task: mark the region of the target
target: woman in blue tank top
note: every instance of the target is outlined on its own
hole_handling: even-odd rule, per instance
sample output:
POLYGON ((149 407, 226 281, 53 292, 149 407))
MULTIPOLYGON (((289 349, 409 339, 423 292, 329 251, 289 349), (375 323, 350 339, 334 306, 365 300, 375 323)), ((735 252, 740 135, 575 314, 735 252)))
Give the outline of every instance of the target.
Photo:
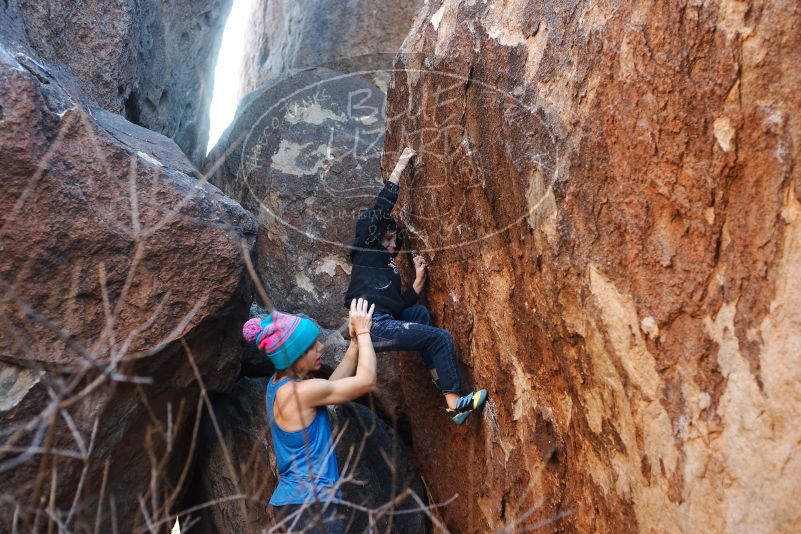
POLYGON ((369 306, 365 299, 357 299, 350 304, 350 345, 341 362, 328 380, 308 378, 309 374, 320 369, 323 346, 318 340, 320 329, 311 319, 275 311, 263 319, 252 319, 244 325, 243 334, 246 340, 256 342, 272 361, 277 371, 268 382, 266 400, 267 415, 277 462, 279 482, 269 501, 275 510, 280 526, 288 531, 318 532, 330 534, 344 532, 344 523, 337 515, 337 504, 341 497, 338 466, 333 445, 331 425, 325 405, 342 404, 372 391, 376 382, 376 359, 370 335, 374 306, 369 306))

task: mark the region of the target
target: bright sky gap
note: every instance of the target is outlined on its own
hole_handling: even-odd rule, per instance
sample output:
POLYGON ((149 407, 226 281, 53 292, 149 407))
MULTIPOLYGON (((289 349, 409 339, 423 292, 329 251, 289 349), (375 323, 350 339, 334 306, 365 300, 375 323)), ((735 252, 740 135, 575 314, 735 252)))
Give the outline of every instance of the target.
POLYGON ((213 148, 226 128, 230 125, 234 117, 239 99, 239 90, 244 52, 246 27, 252 11, 254 0, 234 0, 229 17, 226 22, 221 45, 214 73, 214 84, 210 109, 210 126, 207 153, 213 148))

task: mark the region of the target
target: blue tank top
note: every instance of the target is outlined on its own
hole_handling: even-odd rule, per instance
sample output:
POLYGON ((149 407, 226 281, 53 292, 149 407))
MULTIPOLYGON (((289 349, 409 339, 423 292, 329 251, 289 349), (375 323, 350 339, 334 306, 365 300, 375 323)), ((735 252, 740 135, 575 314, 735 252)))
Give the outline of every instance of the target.
POLYGON ((289 432, 282 429, 275 423, 273 408, 277 391, 292 378, 286 377, 275 383, 274 376, 268 382, 266 400, 267 418, 271 433, 279 475, 279 482, 269 501, 271 505, 278 506, 318 501, 329 502, 342 498, 339 489, 334 491, 335 484, 339 479, 339 470, 333 446, 331 424, 326 408, 322 406, 316 409, 316 414, 310 425, 299 431, 289 432))

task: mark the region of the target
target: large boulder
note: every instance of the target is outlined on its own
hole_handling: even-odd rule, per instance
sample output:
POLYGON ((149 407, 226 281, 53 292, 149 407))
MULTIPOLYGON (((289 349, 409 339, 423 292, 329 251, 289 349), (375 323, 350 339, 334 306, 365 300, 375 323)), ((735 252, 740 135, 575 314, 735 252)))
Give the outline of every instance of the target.
POLYGON ((224 25, 233 0, 91 0, 79 2, 67 2, 60 0, 11 0, 5 2, 4 15, 11 20, 3 25, 2 33, 11 33, 15 26, 22 29, 20 42, 28 43, 45 64, 72 74, 87 97, 109 111, 123 115, 130 121, 172 138, 196 165, 205 157, 208 140, 209 110, 214 70, 224 25))
MULTIPOLYGON (((272 82, 246 98, 240 105, 235 120, 209 155, 205 167, 214 183, 258 217, 261 230, 258 237, 256 269, 272 304, 279 310, 309 315, 326 329, 326 365, 331 369, 338 363, 347 345, 338 331, 345 332, 347 316, 344 299, 351 271, 349 252, 359 214, 372 204, 382 185, 380 164, 383 144, 384 96, 376 87, 360 77, 320 68, 301 71, 272 82)), ((376 408, 393 423, 404 427, 406 417, 400 411, 403 399, 398 370, 399 354, 379 354, 378 387, 374 396, 376 408)), ((247 373, 262 376, 264 365, 262 355, 247 352, 247 373)))
POLYGON ((347 72, 368 71, 367 76, 377 81, 384 91, 394 55, 411 27, 413 18, 422 4, 423 0, 348 0, 333 2, 326 0, 259 0, 254 3, 250 24, 245 37, 246 51, 243 66, 240 95, 246 95, 273 79, 284 76, 293 69, 324 66, 347 72))
MULTIPOLYGON (((266 378, 242 378, 228 393, 212 396, 213 409, 205 417, 199 434, 196 466, 190 492, 182 505, 185 510, 194 510, 181 518, 181 526, 190 526, 192 532, 261 532, 265 527, 276 524, 271 509, 266 504, 277 483, 277 471, 265 409, 266 378), (213 502, 215 506, 202 506, 213 502)), ((337 440, 336 453, 343 481, 342 488, 344 500, 352 505, 348 510, 349 532, 366 532, 370 526, 377 532, 421 533, 428 531, 428 518, 421 508, 427 504, 422 483, 397 435, 370 410, 358 404, 349 404, 329 408, 337 440)))
POLYGON ((283 311, 305 313, 327 328, 340 328, 348 314, 343 301, 351 270, 349 255, 358 215, 373 202, 382 182, 380 164, 384 124, 383 108, 384 96, 376 87, 361 78, 326 69, 318 68, 305 70, 273 82, 248 96, 240 105, 235 120, 209 155, 205 166, 214 183, 258 217, 262 230, 258 239, 257 271, 274 306, 283 311))
POLYGON ((387 155, 410 143, 421 152, 419 164, 400 195, 400 218, 416 231, 417 246, 430 258, 429 300, 436 320, 454 333, 468 384, 489 388, 490 400, 483 416, 472 416, 464 428, 448 424, 434 407, 422 365, 404 365, 402 382, 408 397, 418 399, 412 421, 414 456, 436 502, 460 494, 442 513, 450 530, 463 533, 541 528, 561 532, 705 531, 714 532, 794 532, 801 522, 801 307, 801 94, 798 90, 801 13, 796 4, 759 1, 664 2, 458 1, 431 2, 406 39, 388 95, 387 155))
POLYGON ((251 254, 257 229, 255 218, 211 185, 190 174, 196 171, 173 141, 102 110, 87 109, 65 89, 66 83, 34 58, 20 53, 13 55, 0 44, 0 175, 0 292, 4 309, 0 323, 0 495, 0 528, 5 531, 74 530, 128 531, 168 524, 170 512, 183 491, 192 431, 203 389, 222 390, 231 385, 239 373, 239 326, 248 313, 249 282, 242 254, 251 254))

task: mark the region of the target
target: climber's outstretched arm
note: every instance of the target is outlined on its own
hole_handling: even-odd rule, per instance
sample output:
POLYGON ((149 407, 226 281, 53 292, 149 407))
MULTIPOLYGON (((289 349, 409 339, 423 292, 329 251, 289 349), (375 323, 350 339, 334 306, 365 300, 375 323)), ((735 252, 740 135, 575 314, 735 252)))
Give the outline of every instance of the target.
POLYGON ((388 180, 394 184, 399 185, 400 176, 405 169, 412 157, 416 156, 416 151, 409 147, 405 147, 399 159, 388 180))
POLYGON ((399 178, 411 159, 417 153, 408 146, 403 152, 389 178, 377 196, 374 206, 362 213, 357 222, 354 248, 372 248, 379 242, 386 228, 392 210, 397 200, 399 192, 399 178))
MULTIPOLYGON (((355 376, 346 376, 346 371, 352 373, 352 369, 342 369, 342 375, 335 379, 333 374, 329 380, 314 379, 310 380, 305 380, 297 384, 298 395, 303 406, 308 408, 330 404, 340 404, 355 399, 372 391, 376 383, 376 359, 370 333, 374 305, 370 306, 365 299, 360 298, 353 300, 351 304, 350 321, 357 340, 358 361, 356 367, 355 376)), ((342 364, 336 368, 338 372, 342 364)))
POLYGON ((359 335, 359 358, 355 375, 342 377, 335 380, 311 379, 303 381, 297 384, 297 389, 302 405, 307 408, 332 404, 341 404, 355 399, 373 391, 376 383, 376 359, 369 333, 359 335))
POLYGON ((354 334, 353 334, 348 348, 341 361, 331 375, 330 374, 329 380, 333 381, 352 376, 354 375, 356 369, 358 356, 358 345, 354 334))
POLYGON ((398 197, 398 186, 387 181, 377 197, 375 207, 369 209, 362 213, 357 222, 354 243, 354 248, 373 248, 379 242, 386 228, 391 211, 398 197))

